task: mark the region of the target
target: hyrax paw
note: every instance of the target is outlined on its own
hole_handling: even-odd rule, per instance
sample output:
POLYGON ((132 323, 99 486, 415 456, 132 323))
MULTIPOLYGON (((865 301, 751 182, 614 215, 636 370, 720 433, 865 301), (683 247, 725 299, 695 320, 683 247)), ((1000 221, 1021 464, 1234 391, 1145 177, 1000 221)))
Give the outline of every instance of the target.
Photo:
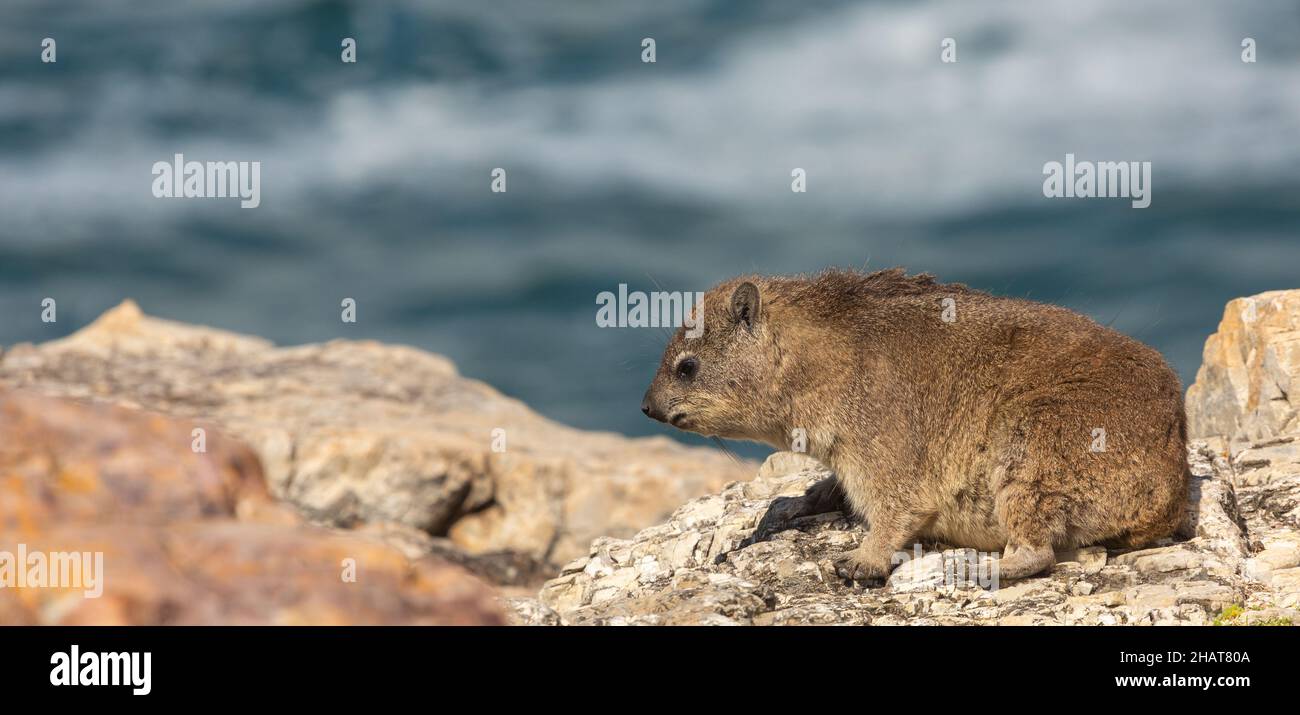
POLYGON ((888 564, 882 564, 876 563, 869 559, 859 549, 840 554, 833 559, 836 575, 854 581, 884 580, 889 572, 888 564))

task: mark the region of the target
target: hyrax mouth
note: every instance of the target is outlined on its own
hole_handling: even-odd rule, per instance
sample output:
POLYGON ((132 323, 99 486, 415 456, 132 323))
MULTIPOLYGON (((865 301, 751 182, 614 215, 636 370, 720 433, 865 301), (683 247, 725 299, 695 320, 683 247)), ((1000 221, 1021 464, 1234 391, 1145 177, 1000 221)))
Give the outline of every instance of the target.
POLYGON ((667 421, 675 427, 684 428, 684 422, 687 415, 683 412, 678 412, 669 417, 671 418, 667 421))

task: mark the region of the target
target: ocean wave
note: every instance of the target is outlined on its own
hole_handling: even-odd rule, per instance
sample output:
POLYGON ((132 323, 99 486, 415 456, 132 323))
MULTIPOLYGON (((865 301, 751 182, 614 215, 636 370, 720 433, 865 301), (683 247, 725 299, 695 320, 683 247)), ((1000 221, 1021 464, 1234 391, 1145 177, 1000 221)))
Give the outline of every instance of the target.
MULTIPOLYGON (((62 332, 129 295, 151 312, 295 342, 336 338, 338 295, 358 297, 363 317, 355 335, 411 343, 449 354, 466 371, 574 424, 642 433, 656 430, 633 408, 657 359, 658 334, 595 329, 593 295, 620 284, 697 291, 730 274, 901 264, 990 290, 1068 304, 1162 348, 1188 380, 1225 299, 1284 285, 1300 253, 1294 234, 1300 218, 1300 16, 1282 3, 1073 2, 718 2, 683 0, 651 4, 507 3, 102 2, 10 4, 0 41, 0 311, 27 316, 35 295, 59 294, 62 332), (1123 203, 1046 201, 1041 167, 1068 152, 1085 159, 1154 162, 1153 207, 1136 212, 1123 203), (236 202, 161 200, 150 195, 150 166, 181 151, 189 159, 262 161, 262 206, 242 211, 236 202), (59 36, 60 63, 44 67, 34 59, 45 32, 59 36), (358 65, 339 63, 339 37, 359 37, 358 65), (489 171, 508 169, 508 194, 489 192, 489 171), (640 62, 640 39, 658 38, 658 62, 640 62), (1259 62, 1240 62, 1241 37, 1258 40, 1259 62), (957 38, 957 64, 938 61, 943 37, 957 38), (554 378, 558 368, 583 364, 582 385, 554 378), (808 193, 789 191, 794 166, 808 170, 808 193)), ((51 328, 22 318, 0 325, 0 343, 50 337, 51 328)))

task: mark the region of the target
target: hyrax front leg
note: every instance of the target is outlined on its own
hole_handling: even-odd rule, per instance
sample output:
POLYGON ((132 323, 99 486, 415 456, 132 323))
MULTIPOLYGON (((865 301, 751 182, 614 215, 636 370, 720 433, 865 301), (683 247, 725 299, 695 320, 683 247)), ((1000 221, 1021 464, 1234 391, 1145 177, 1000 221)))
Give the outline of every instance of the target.
POLYGON ((883 580, 888 576, 894 565, 894 556, 913 542, 926 520, 916 515, 895 513, 888 516, 882 515, 877 518, 869 518, 870 530, 858 548, 841 554, 833 560, 837 575, 854 581, 883 580))
POLYGON ((876 530, 873 528, 861 545, 856 549, 839 554, 834 560, 835 573, 839 576, 853 581, 882 580, 886 578, 891 569, 892 555, 896 549, 889 546, 889 540, 875 535, 876 530))

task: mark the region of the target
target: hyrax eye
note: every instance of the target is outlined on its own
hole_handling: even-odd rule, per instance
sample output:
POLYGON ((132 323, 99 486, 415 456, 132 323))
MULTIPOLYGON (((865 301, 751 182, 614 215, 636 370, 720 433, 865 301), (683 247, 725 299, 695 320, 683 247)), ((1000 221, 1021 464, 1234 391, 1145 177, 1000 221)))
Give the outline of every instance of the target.
POLYGON ((686 358, 677 365, 676 372, 679 378, 688 380, 694 377, 698 369, 698 361, 694 358, 686 358))

